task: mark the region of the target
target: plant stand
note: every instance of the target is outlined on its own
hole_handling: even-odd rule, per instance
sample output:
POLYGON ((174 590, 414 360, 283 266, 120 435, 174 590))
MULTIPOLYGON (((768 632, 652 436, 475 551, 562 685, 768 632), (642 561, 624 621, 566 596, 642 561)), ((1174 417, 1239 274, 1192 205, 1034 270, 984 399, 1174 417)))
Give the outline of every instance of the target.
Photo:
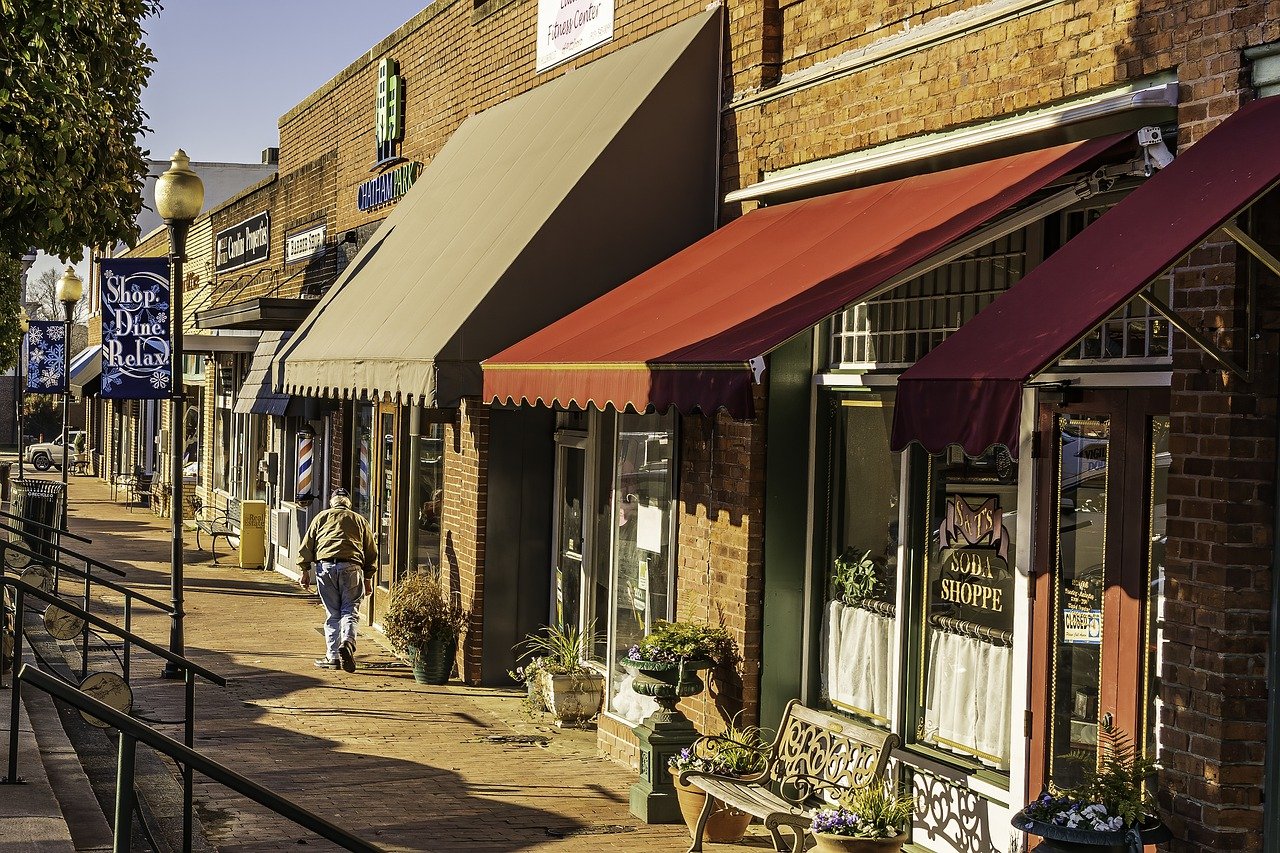
POLYGON ((649 824, 666 824, 683 822, 676 793, 668 767, 669 760, 683 749, 691 746, 700 736, 693 725, 676 707, 681 698, 702 692, 704 685, 697 673, 715 666, 709 659, 675 663, 623 660, 623 665, 637 674, 631 686, 637 693, 653 697, 660 708, 634 728, 640 747, 640 778, 630 789, 630 811, 637 818, 649 824))

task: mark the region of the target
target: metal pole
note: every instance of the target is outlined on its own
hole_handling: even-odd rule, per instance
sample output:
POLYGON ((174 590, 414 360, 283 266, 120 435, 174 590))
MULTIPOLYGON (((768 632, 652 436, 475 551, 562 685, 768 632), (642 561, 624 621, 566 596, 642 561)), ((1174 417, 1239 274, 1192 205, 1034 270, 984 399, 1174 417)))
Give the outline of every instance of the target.
POLYGON ((20 349, 20 356, 17 368, 17 426, 18 434, 17 441, 19 476, 20 480, 24 478, 24 458, 25 454, 24 439, 24 418, 25 398, 27 347, 27 336, 24 332, 20 349))
MULTIPOLYGON (((82 634, 82 657, 81 676, 82 680, 87 677, 89 665, 89 649, 90 627, 86 620, 82 634)), ((91 567, 87 562, 84 580, 83 608, 88 613, 90 608, 92 588, 91 567)))
POLYGON ((20 733, 19 724, 21 697, 21 681, 17 676, 23 653, 22 649, 23 629, 25 620, 23 590, 15 587, 15 615, 12 674, 11 681, 10 737, 8 756, 8 769, 6 777, 1 781, 5 784, 21 784, 25 781, 18 776, 18 750, 20 733))
POLYGON ((60 530, 67 530, 68 491, 69 433, 70 377, 72 317, 76 303, 64 302, 65 320, 64 325, 65 331, 63 343, 64 355, 63 363, 62 436, 62 465, 61 476, 63 487, 63 493, 60 530))
MULTIPOLYGON (((171 279, 170 283, 171 363, 171 389, 169 422, 171 487, 171 601, 172 611, 169 650, 176 656, 185 656, 183 629, 183 505, 183 382, 183 264, 190 221, 169 220, 171 279)), ((171 660, 161 674, 166 678, 180 678, 183 672, 171 660)))
MULTIPOLYGON (((185 762, 182 766, 183 772, 183 838, 182 849, 183 853, 192 853, 193 807, 193 766, 185 762)), ((185 674, 185 719, 184 744, 189 748, 194 748, 194 718, 195 688, 194 673, 188 670, 185 674)))
POLYGON ((116 796, 114 822, 113 853, 130 853, 131 847, 133 802, 134 796, 134 774, 136 746, 136 740, 123 732, 119 732, 119 741, 116 796))

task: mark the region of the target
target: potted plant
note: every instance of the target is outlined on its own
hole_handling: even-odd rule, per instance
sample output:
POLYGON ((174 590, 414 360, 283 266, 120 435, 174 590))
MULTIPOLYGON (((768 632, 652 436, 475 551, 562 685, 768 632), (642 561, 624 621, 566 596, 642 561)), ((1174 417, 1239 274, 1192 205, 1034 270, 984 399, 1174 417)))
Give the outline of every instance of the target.
POLYGON ((1099 728, 1099 759, 1095 766, 1086 768, 1084 781, 1078 786, 1054 794, 1047 792, 1017 813, 1011 821, 1015 828, 1054 842, 1055 850, 1079 850, 1083 853, 1139 853, 1145 845, 1161 843, 1171 837, 1169 831, 1155 816, 1154 803, 1144 784, 1157 768, 1154 762, 1138 756, 1129 736, 1122 731, 1104 723, 1099 728))
POLYGON ((847 606, 860 606, 881 596, 885 589, 885 584, 882 578, 883 570, 867 550, 860 556, 850 548, 833 560, 832 582, 834 589, 834 599, 847 606))
POLYGON ((459 604, 453 601, 436 576, 425 572, 413 572, 404 576, 393 585, 391 598, 383 624, 385 634, 396 650, 406 654, 413 667, 415 681, 424 684, 445 684, 451 673, 459 639, 465 627, 467 616, 459 604))
POLYGON ((696 673, 732 659, 736 647, 725 628, 694 623, 658 621, 651 632, 638 644, 631 647, 622 665, 680 690, 696 685, 696 689, 679 695, 692 695, 702 690, 702 684, 696 673))
POLYGON ((575 723, 592 718, 599 712, 603 700, 604 676, 584 663, 587 651, 594 643, 592 631, 584 633, 575 628, 545 627, 537 634, 530 635, 516 647, 531 659, 510 675, 526 682, 530 704, 534 707, 544 707, 555 715, 557 724, 575 723))
MULTIPOLYGON (((702 738, 670 758, 668 764, 681 813, 692 837, 706 800, 709 795, 689 782, 690 778, 701 774, 738 779, 757 776, 767 769, 766 749, 768 745, 760 729, 753 726, 738 726, 736 717, 721 734, 702 738)), ((716 801, 704 829, 703 840, 714 843, 736 843, 741 840, 752 818, 749 814, 716 801)))
POLYGON ((817 853, 898 853, 908 840, 914 809, 913 798, 889 783, 871 785, 845 794, 833 808, 818 811, 813 818, 812 831, 817 853))

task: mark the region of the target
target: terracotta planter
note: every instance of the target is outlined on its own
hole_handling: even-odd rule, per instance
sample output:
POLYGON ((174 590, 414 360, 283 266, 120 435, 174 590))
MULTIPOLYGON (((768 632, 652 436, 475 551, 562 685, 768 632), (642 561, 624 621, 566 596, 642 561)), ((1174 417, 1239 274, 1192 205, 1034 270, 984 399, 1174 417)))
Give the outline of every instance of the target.
POLYGON ((909 833, 904 833, 894 838, 884 839, 870 839, 823 833, 813 833, 816 843, 814 850, 818 853, 900 853, 904 844, 909 840, 909 833))
MULTIPOLYGON (((751 815, 717 802, 705 826, 703 838, 706 842, 732 844, 741 841, 752 819, 751 815)), ((707 796, 705 792, 691 785, 681 785, 678 771, 670 770, 681 814, 692 837, 707 796)))
POLYGON ((592 718, 598 713, 602 705, 604 686, 604 677, 597 673, 573 675, 554 675, 542 671, 538 676, 542 697, 548 710, 555 715, 557 722, 578 722, 592 718))

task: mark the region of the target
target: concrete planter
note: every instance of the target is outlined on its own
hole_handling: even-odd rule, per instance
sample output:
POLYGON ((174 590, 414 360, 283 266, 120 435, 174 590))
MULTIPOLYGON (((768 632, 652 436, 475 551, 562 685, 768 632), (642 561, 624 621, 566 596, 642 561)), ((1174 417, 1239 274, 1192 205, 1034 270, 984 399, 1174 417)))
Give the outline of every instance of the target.
POLYGON ((599 712, 602 706, 604 687, 604 679, 602 675, 592 672, 569 675, 554 675, 545 671, 539 673, 539 684, 543 700, 548 710, 555 716, 558 723, 576 723, 591 719, 599 712))

